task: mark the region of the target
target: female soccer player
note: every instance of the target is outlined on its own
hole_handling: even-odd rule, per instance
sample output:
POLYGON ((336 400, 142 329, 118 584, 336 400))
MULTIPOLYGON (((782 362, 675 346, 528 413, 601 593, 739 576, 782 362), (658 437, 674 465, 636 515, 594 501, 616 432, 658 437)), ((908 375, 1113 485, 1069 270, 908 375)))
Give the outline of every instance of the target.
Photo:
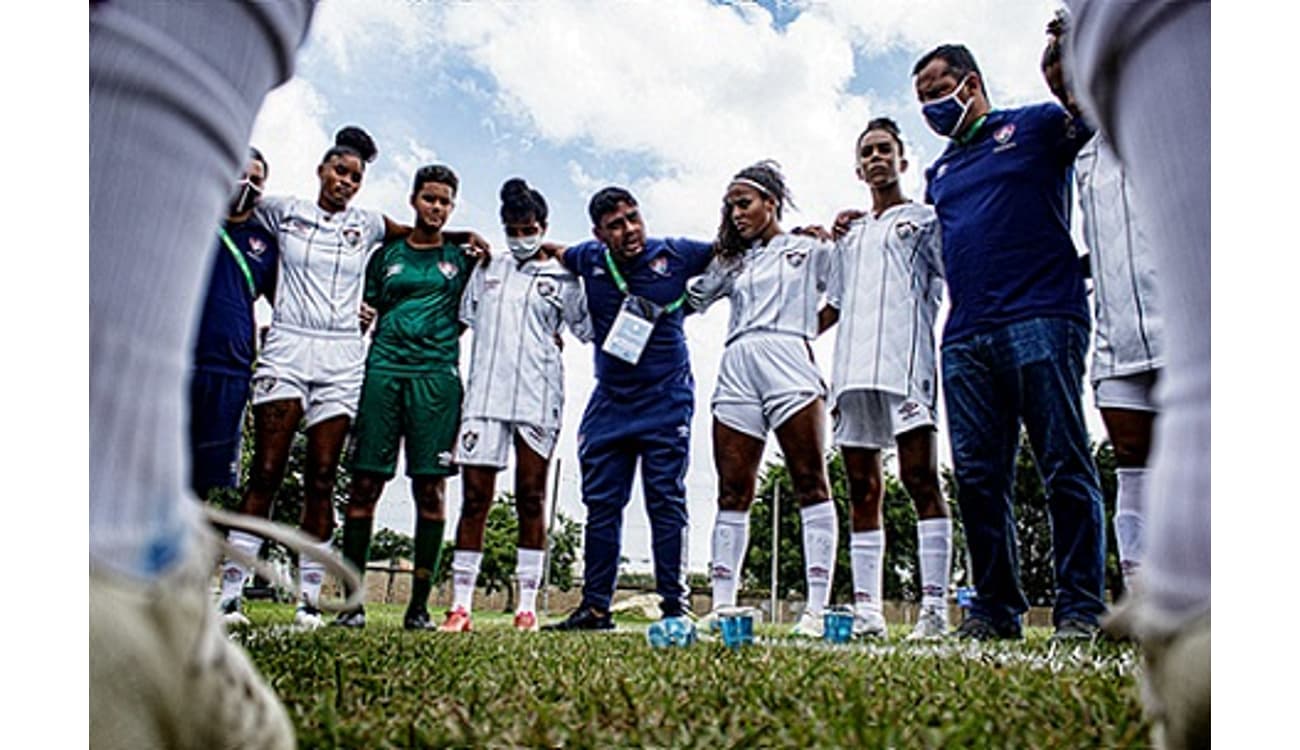
POLYGON ((778 223, 790 195, 776 164, 766 160, 738 172, 725 193, 716 257, 704 275, 690 284, 691 305, 701 310, 723 295, 731 299, 731 318, 712 405, 714 458, 719 478, 719 509, 713 532, 712 575, 714 609, 734 605, 748 539, 748 511, 754 500, 755 483, 767 433, 774 431, 785 457, 802 518, 808 605, 792 633, 798 636, 821 637, 823 611, 829 600, 835 558, 837 523, 824 461, 824 400, 826 388, 808 343, 818 335, 818 303, 832 276, 835 246, 812 238, 783 233, 778 223))
MULTIPOLYGON (((352 480, 344 525, 344 554, 359 570, 365 568, 376 505, 386 482, 394 476, 399 443, 405 442, 406 466, 417 508, 413 588, 403 624, 408 631, 434 628, 426 607, 437 568, 445 521, 444 494, 445 477, 455 472, 451 454, 458 426, 462 387, 458 365, 462 330, 457 314, 475 262, 447 238, 443 228, 454 210, 459 183, 456 174, 444 165, 430 165, 416 171, 410 201, 416 216, 412 233, 373 254, 366 268, 364 302, 377 310, 378 318, 366 364, 349 464, 352 480)), ((341 614, 336 624, 352 627, 364 627, 364 610, 341 614)))
POLYGON ((592 335, 582 283, 556 259, 538 254, 547 225, 548 207, 542 194, 517 177, 502 185, 500 214, 509 251, 475 270, 461 306, 461 321, 474 329, 468 384, 455 460, 462 468, 464 497, 452 567, 454 602, 441 629, 450 632, 470 632, 473 594, 482 557, 484 527, 495 492, 496 474, 505 467, 512 444, 516 461, 514 491, 519 527, 516 574, 521 588, 513 625, 521 631, 537 630, 535 602, 545 554, 544 500, 549 461, 560 432, 563 409, 563 366, 558 336, 566 324, 581 341, 590 341, 592 335))
MULTIPOLYGON (((380 213, 348 206, 378 150, 370 136, 358 127, 341 128, 317 169, 320 186, 316 201, 272 196, 261 200, 255 214, 277 236, 282 252, 273 318, 253 380, 254 456, 239 512, 266 517, 270 512, 272 501, 282 482, 293 438, 304 420, 307 439, 302 529, 321 540, 322 554, 328 547, 334 523, 331 497, 342 445, 355 412, 363 376, 366 349, 358 322, 363 274, 370 249, 375 243, 407 235, 411 228, 397 224, 380 213)), ((294 623, 311 629, 321 624, 318 602, 323 575, 319 562, 307 555, 300 563, 300 602, 294 623)), ((248 570, 233 560, 223 567, 222 608, 228 622, 248 623, 240 611, 240 593, 248 570)), ((238 548, 253 556, 261 543, 260 537, 234 530, 227 539, 238 548)))
POLYGON ((907 167, 899 129, 889 117, 871 120, 855 143, 856 175, 869 187, 873 204, 836 243, 840 272, 834 275, 822 315, 822 329, 840 321, 832 369, 834 443, 843 451, 852 508, 851 556, 855 599, 854 636, 885 637, 886 629, 881 600, 885 541, 882 523, 883 482, 880 450, 896 443, 902 482, 914 501, 919 519, 917 529, 923 602, 912 638, 940 638, 947 630, 946 594, 950 562, 951 524, 939 484, 935 443, 937 387, 934 323, 942 292, 941 251, 934 209, 905 199, 898 178, 907 167))

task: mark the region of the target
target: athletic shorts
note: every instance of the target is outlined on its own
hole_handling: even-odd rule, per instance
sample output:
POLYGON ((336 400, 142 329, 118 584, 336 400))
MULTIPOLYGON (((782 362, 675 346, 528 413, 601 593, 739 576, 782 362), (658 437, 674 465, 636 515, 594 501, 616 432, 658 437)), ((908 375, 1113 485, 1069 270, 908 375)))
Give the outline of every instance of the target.
POLYGON ((240 450, 244 412, 248 401, 251 372, 238 375, 214 371, 194 370, 190 384, 190 426, 191 486, 201 498, 210 490, 216 488, 238 487, 240 450))
POLYGON ((467 418, 462 421, 456 446, 455 461, 460 465, 502 469, 506 467, 509 452, 514 443, 513 437, 518 434, 534 453, 549 460, 552 455, 559 436, 559 429, 550 429, 521 422, 511 422, 503 420, 479 418, 467 418))
POLYGON ((1098 409, 1122 409, 1138 411, 1154 412, 1158 411, 1154 397, 1154 393, 1159 374, 1159 370, 1150 370, 1130 375, 1103 379, 1094 382, 1095 403, 1098 409))
POLYGON ((371 369, 367 373, 353 430, 348 467, 353 471, 365 471, 391 478, 395 473, 399 443, 405 443, 406 471, 408 476, 444 476, 457 473, 451 457, 459 423, 462 386, 456 366, 448 365, 445 371, 421 376, 397 375, 371 369))
POLYGON ((712 400, 712 411, 715 419, 728 427, 752 436, 760 440, 814 400, 825 397, 827 389, 807 343, 803 338, 787 334, 749 333, 727 344, 723 353, 717 384, 712 400))
POLYGON ((350 418, 355 415, 364 375, 366 352, 365 341, 359 337, 339 337, 317 336, 271 327, 253 377, 252 401, 254 405, 285 399, 298 399, 302 405, 307 428, 342 414, 350 418))
POLYGON ((855 389, 846 391, 838 396, 832 409, 833 440, 836 447, 884 449, 894 445, 896 436, 926 426, 933 428, 937 422, 935 412, 931 407, 898 394, 877 390, 855 389))

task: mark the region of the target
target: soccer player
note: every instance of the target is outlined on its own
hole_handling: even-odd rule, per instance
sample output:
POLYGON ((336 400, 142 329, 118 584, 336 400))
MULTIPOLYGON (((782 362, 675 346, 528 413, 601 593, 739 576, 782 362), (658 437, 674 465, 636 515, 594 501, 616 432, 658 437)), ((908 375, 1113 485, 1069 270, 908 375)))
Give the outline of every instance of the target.
POLYGON ((1069 232, 1069 167, 1092 132, 1054 102, 994 111, 973 55, 963 45, 943 45, 922 56, 913 68, 915 90, 928 126, 950 140, 943 154, 927 169, 926 201, 934 206, 942 229, 943 264, 951 307, 942 338, 942 370, 956 480, 977 596, 957 636, 978 640, 1022 638, 1020 617, 1029 607, 1019 583, 1018 554, 1011 503, 1020 430, 1023 424, 1046 487, 1055 559, 1056 596, 1053 617, 1056 639, 1091 639, 1098 632, 1098 618, 1104 611, 1104 522, 1099 482, 1083 417, 1082 380, 1090 324, 1080 263, 1069 232))
POLYGON ((198 498, 205 498, 215 489, 238 487, 241 432, 256 350, 254 303, 259 296, 273 301, 279 256, 278 240, 252 217, 269 172, 266 160, 254 147, 230 201, 224 225, 219 228, 207 289, 193 349, 193 369, 189 387, 190 425, 191 486, 198 498))
MULTIPOLYGON (((433 629, 426 604, 437 572, 445 522, 444 477, 455 473, 451 452, 457 426, 462 389, 459 371, 459 341, 462 330, 456 315, 475 261, 442 232, 454 209, 459 185, 457 175, 443 164, 421 167, 414 176, 410 203, 415 212, 414 231, 374 253, 366 266, 363 301, 378 313, 367 359, 349 460, 352 477, 344 524, 344 555, 364 572, 377 502, 387 481, 394 476, 399 444, 405 444, 406 466, 417 510, 413 586, 403 622, 407 630, 433 629)), ((364 610, 340 614, 335 624, 351 627, 364 627, 364 610)))
POLYGON ((837 517, 827 478, 824 454, 825 385, 808 343, 819 334, 818 305, 832 275, 835 257, 832 243, 784 233, 778 222, 791 196, 775 162, 763 161, 739 171, 732 179, 725 193, 715 258, 704 275, 690 283, 691 306, 701 310, 722 296, 731 299, 731 315, 716 388, 712 399, 714 460, 719 479, 718 508, 712 539, 712 577, 714 610, 734 605, 748 542, 748 513, 754 499, 756 479, 768 431, 776 433, 801 511, 808 604, 792 632, 795 636, 822 637, 823 612, 829 601, 837 542, 837 517))
POLYGON ((452 565, 454 602, 441 629, 450 632, 471 631, 472 602, 482 557, 484 528, 494 496, 497 473, 505 468, 512 445, 515 457, 514 497, 519 521, 516 573, 520 591, 513 625, 520 631, 538 630, 535 603, 545 558, 545 485, 551 456, 560 432, 563 409, 563 365, 558 337, 566 325, 583 342, 591 339, 590 321, 581 282, 555 259, 539 254, 547 226, 548 206, 542 194, 517 177, 502 185, 500 214, 509 251, 476 268, 461 303, 461 321, 474 330, 467 388, 454 458, 462 471, 463 502, 452 565))
POLYGON ((1097 121, 1134 181, 1134 195, 1150 236, 1166 321, 1165 362, 1162 371, 1145 528, 1146 546, 1139 589, 1122 603, 1108 627, 1137 638, 1145 656, 1143 700, 1152 719, 1155 745, 1173 748, 1210 747, 1211 494, 1210 241, 1210 3, 1107 3, 1071 0, 1074 24, 1068 40, 1077 92, 1085 111, 1097 121))
MULTIPOLYGON (((1125 592, 1132 591, 1141 562, 1147 466, 1156 414, 1154 391, 1162 363, 1163 325, 1150 243, 1133 198, 1132 183, 1110 142, 1099 132, 1082 147, 1074 165, 1084 238, 1089 251, 1096 323, 1091 374, 1096 402, 1115 452, 1117 485, 1116 508, 1113 522, 1125 592)), ((1067 88, 1061 62, 1061 47, 1068 20, 1063 11, 1048 25, 1049 41, 1042 58, 1043 73, 1050 90, 1074 117, 1081 117, 1076 101, 1067 88)))
POLYGON ((594 194, 588 208, 596 239, 567 248, 549 243, 544 248, 583 281, 594 334, 596 383, 580 425, 578 443, 587 516, 584 541, 584 582, 582 603, 564 620, 542 628, 558 630, 606 630, 614 627, 609 608, 616 586, 623 509, 629 500, 633 476, 639 463, 647 512, 650 518, 656 585, 664 618, 686 618, 685 547, 688 521, 684 482, 688 459, 694 383, 682 327, 687 279, 703 273, 711 258, 713 244, 682 239, 646 238, 644 222, 635 198, 623 188, 607 187, 594 194))
POLYGON ((943 284, 939 225, 933 207, 912 202, 903 195, 898 176, 909 167, 899 129, 894 121, 884 117, 871 120, 855 142, 856 174, 870 189, 872 204, 836 243, 840 272, 833 275, 822 317, 822 329, 839 321, 832 371, 832 412, 834 439, 844 458, 852 511, 851 557, 854 585, 854 636, 884 637, 887 630, 882 608, 883 563, 886 542, 882 516, 883 484, 881 450, 896 443, 901 480, 915 504, 918 517, 917 533, 922 589, 921 609, 911 639, 942 637, 948 629, 946 600, 951 554, 951 522, 939 483, 935 443, 936 407, 938 397, 934 329, 943 284))

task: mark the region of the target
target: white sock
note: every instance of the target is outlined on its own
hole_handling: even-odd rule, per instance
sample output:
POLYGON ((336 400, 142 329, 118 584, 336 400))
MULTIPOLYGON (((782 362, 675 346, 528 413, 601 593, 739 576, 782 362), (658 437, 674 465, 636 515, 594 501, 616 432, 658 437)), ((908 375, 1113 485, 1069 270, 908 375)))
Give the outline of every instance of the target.
POLYGON ((854 590, 854 603, 855 611, 860 614, 882 614, 883 561, 885 549, 885 533, 883 528, 879 529, 851 533, 850 548, 854 590))
POLYGON ((712 559, 711 576, 713 596, 712 608, 735 606, 738 585, 749 540, 749 513, 745 511, 735 511, 719 510, 716 516, 712 539, 712 559))
POLYGON ((1116 468, 1117 486, 1116 511, 1113 521, 1117 541, 1118 555, 1126 589, 1131 589, 1130 584, 1140 568, 1144 550, 1143 527, 1145 512, 1145 491, 1147 472, 1146 468, 1116 468))
POLYGON ((807 612, 817 615, 823 611, 829 602, 837 543, 837 519, 834 503, 830 500, 815 505, 801 508, 802 528, 807 586, 807 612))
POLYGON ((945 607, 951 564, 951 547, 952 525, 951 519, 946 517, 917 520, 918 554, 921 574, 922 592, 921 607, 945 607))
POLYGON ((532 549, 519 547, 517 551, 516 577, 519 585, 519 600, 516 613, 534 612, 537 593, 540 585, 543 573, 544 552, 540 549, 532 549))
MULTIPOLYGON (((227 559, 222 568, 222 577, 220 601, 223 603, 231 599, 238 600, 242 597, 242 590, 248 575, 248 568, 243 564, 232 559, 227 559)), ((256 557, 260 550, 263 540, 258 536, 237 530, 232 530, 227 533, 227 540, 230 545, 252 557, 256 557)))
POLYGON ((482 558, 482 551, 455 549, 452 564, 453 590, 453 609, 457 607, 463 608, 466 613, 472 612, 473 597, 482 558))
MULTIPOLYGON (((310 549, 300 556, 299 564, 300 572, 300 595, 299 600, 314 608, 319 608, 320 593, 324 579, 325 567, 319 559, 311 554, 312 550, 310 549)), ((329 541, 323 541, 314 546, 321 557, 333 554, 332 547, 329 541)))

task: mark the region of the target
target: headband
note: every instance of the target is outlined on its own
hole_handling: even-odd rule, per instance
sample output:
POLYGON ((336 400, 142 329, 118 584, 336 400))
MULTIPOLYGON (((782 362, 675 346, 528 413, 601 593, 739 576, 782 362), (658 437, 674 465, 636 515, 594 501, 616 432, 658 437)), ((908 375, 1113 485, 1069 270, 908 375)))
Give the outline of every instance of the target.
POLYGON ((745 177, 736 177, 731 181, 730 185, 741 184, 755 188, 763 194, 770 198, 775 198, 770 189, 756 181, 745 177))

